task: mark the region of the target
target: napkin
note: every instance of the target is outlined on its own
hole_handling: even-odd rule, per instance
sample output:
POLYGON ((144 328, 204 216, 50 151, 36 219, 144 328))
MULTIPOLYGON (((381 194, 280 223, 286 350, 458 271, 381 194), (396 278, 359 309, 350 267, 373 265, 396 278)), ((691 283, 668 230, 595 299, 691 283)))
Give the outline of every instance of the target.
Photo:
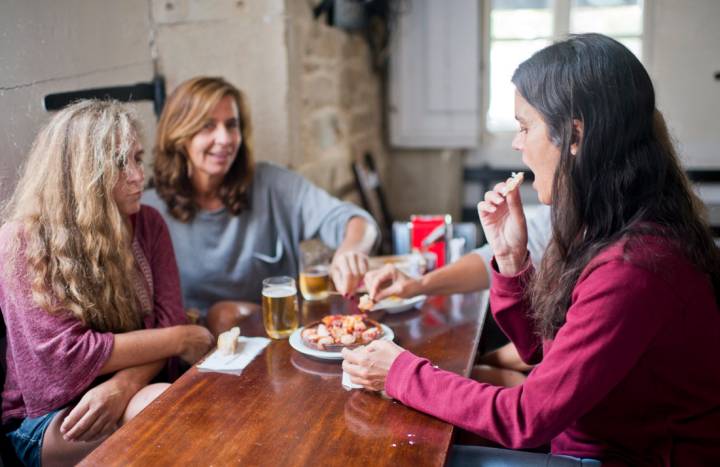
POLYGON ((342 376, 342 383, 341 381, 342 387, 346 390, 359 389, 363 388, 363 386, 358 384, 352 383, 350 376, 347 372, 343 371, 342 376))
POLYGON ((203 371, 208 371, 234 373, 239 373, 270 343, 271 339, 262 337, 250 337, 240 336, 238 339, 238 345, 236 353, 229 355, 225 355, 216 349, 213 353, 197 366, 198 370, 203 371))

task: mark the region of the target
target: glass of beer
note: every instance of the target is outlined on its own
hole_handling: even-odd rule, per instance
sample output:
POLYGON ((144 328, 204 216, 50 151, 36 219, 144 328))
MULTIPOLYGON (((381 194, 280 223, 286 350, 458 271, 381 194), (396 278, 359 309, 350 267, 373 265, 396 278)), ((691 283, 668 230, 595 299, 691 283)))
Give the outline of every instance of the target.
POLYGON ((327 298, 330 287, 329 267, 327 255, 325 255, 323 250, 308 248, 304 250, 301 247, 300 264, 300 270, 299 279, 301 292, 304 299, 310 301, 323 300, 327 298))
POLYGON ((323 300, 327 298, 330 287, 329 266, 325 264, 318 264, 301 269, 300 276, 300 288, 303 298, 308 301, 323 300))
POLYGON ((286 338, 299 327, 299 322, 297 290, 295 280, 291 277, 283 276, 266 278, 263 282, 262 298, 263 320, 264 326, 267 333, 271 338, 278 339, 286 338))

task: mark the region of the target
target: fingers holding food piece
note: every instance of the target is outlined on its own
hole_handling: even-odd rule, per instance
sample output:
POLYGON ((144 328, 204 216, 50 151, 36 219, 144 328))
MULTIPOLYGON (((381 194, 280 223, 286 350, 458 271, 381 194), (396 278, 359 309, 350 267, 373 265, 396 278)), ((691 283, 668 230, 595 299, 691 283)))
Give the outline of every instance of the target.
POLYGON ((506 196, 520 185, 521 185, 524 180, 524 172, 513 172, 510 178, 507 179, 504 186, 501 190, 501 195, 506 196))
POLYGON ((371 299, 369 294, 365 294, 360 297, 358 307, 360 310, 367 311, 371 310, 375 305, 375 302, 371 299))

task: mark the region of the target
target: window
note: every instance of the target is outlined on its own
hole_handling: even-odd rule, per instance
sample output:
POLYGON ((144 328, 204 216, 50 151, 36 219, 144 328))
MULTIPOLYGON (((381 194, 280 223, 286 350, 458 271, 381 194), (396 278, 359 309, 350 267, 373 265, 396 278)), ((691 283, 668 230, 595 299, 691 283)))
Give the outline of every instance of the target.
POLYGON ((513 110, 514 106, 514 87, 510 81, 513 72, 518 65, 538 50, 550 44, 553 40, 569 33, 598 32, 613 37, 621 42, 642 60, 643 0, 492 0, 490 4, 489 21, 489 42, 488 109, 485 121, 487 132, 513 131, 516 127, 513 110))

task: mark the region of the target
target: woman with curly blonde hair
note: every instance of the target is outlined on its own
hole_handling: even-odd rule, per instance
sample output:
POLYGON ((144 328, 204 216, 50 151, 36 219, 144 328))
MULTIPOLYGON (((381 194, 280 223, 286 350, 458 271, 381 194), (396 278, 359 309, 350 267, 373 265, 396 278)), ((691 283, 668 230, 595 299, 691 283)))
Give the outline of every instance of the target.
POLYGON ((377 237, 377 227, 369 214, 353 205, 334 198, 296 173, 272 164, 254 162, 251 123, 246 95, 222 78, 198 77, 184 82, 169 96, 159 122, 156 138, 154 188, 145 193, 142 201, 158 209, 167 222, 177 255, 186 306, 199 309, 211 330, 216 334, 235 325, 243 316, 241 301, 259 302, 263 278, 277 275, 298 275, 299 243, 303 240, 318 237, 327 245, 336 249, 329 272, 339 292, 350 294, 354 292, 367 268, 367 255, 377 237))
POLYGON ((213 339, 204 327, 185 325, 177 269, 167 228, 156 210, 139 204, 144 182, 143 157, 136 121, 121 105, 111 101, 81 101, 57 113, 37 137, 14 195, 5 210, 6 223, 0 229, 0 262, 5 265, 0 281, 0 304, 7 329, 7 374, 3 394, 3 429, 25 465, 76 463, 119 426, 132 417, 164 390, 166 384, 149 384, 176 355, 192 363, 209 350, 213 339))

